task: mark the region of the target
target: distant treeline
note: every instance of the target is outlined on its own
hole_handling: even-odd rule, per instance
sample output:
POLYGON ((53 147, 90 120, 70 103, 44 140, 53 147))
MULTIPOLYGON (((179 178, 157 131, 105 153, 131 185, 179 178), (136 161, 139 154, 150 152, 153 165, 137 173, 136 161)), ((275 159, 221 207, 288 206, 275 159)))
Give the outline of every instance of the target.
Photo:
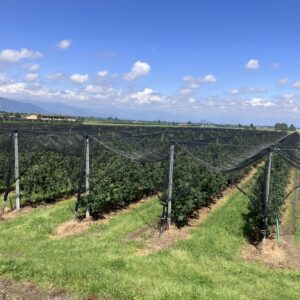
POLYGON ((274 127, 276 131, 277 130, 286 131, 290 130, 291 131, 295 131, 296 129, 296 128, 292 123, 289 127, 288 124, 284 123, 276 123, 274 127))
MULTIPOLYGON (((277 123, 273 126, 256 126, 253 124, 247 125, 237 124, 239 125, 227 124, 219 124, 211 123, 207 121, 191 122, 192 121, 182 122, 154 120, 150 121, 138 120, 120 119, 116 117, 81 117, 75 116, 76 120, 76 123, 95 125, 104 123, 111 124, 126 125, 130 125, 169 126, 194 127, 216 128, 249 129, 254 130, 258 129, 269 130, 292 131, 297 131, 296 127, 292 124, 289 126, 285 123, 277 123)), ((42 121, 40 120, 29 120, 23 117, 30 114, 3 112, 0 111, 0 122, 5 123, 34 123, 42 121)), ((49 121, 49 123, 69 123, 68 121, 64 121, 60 120, 59 122, 54 120, 55 121, 49 121)))

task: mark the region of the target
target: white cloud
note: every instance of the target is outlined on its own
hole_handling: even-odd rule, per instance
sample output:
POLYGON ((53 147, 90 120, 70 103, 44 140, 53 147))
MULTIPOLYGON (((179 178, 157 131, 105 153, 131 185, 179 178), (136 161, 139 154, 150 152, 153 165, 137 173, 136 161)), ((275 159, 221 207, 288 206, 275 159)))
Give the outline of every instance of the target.
POLYGON ((289 112, 298 112, 299 110, 299 106, 297 103, 300 98, 300 95, 296 94, 292 94, 290 93, 291 94, 286 94, 278 95, 273 97, 276 104, 276 106, 280 112, 280 113, 289 112))
POLYGON ((38 64, 30 64, 22 66, 29 71, 32 72, 38 71, 40 69, 40 65, 38 64))
POLYGON ((0 85, 0 93, 3 94, 16 94, 24 91, 27 87, 28 86, 24 83, 11 83, 4 85, 0 85))
POLYGON ((289 81, 288 78, 282 78, 278 80, 277 83, 279 85, 284 85, 288 84, 289 81))
POLYGON ((258 87, 241 87, 243 88, 238 88, 230 90, 229 93, 229 94, 234 95, 238 95, 254 93, 266 93, 267 91, 267 89, 266 88, 258 87))
POLYGON ((261 98, 252 98, 249 102, 250 105, 254 107, 260 106, 265 107, 270 107, 275 106, 275 103, 272 102, 261 98))
POLYGON ((149 74, 150 70, 151 70, 151 66, 146 62, 136 61, 133 65, 130 72, 125 74, 123 78, 126 80, 133 80, 139 77, 149 74))
POLYGON ((89 78, 88 74, 84 74, 74 73, 76 74, 73 74, 70 76, 70 80, 75 83, 80 84, 81 84, 87 81, 89 78))
POLYGON ((208 74, 202 77, 195 77, 188 75, 183 77, 183 81, 187 82, 200 83, 216 83, 218 80, 215 76, 211 74, 208 74))
POLYGON ((94 99, 112 99, 116 100, 117 96, 118 98, 117 92, 113 87, 109 87, 97 85, 95 85, 89 84, 91 85, 87 85, 82 92, 85 96, 87 93, 87 98, 90 97, 91 97, 94 99))
POLYGON ((184 88, 180 90, 180 94, 185 95, 189 94, 193 92, 193 89, 189 88, 184 88))
POLYGON ((200 85, 204 84, 208 84, 215 83, 219 80, 212 74, 208 74, 202 77, 195 77, 188 75, 183 77, 182 79, 185 83, 184 87, 179 90, 180 94, 185 95, 191 94, 192 93, 200 87, 200 85))
POLYGON ((232 95, 236 95, 240 94, 240 89, 233 89, 228 92, 232 95))
POLYGON ((29 82, 31 82, 37 80, 39 78, 39 74, 35 73, 29 73, 25 75, 25 80, 29 82))
POLYGON ((295 83, 294 81, 293 87, 298 88, 300 88, 300 81, 296 81, 295 83))
POLYGON ((46 75, 46 78, 51 81, 54 81, 61 80, 65 79, 65 75, 64 74, 60 72, 56 72, 56 73, 46 75))
POLYGON ((98 77, 103 78, 107 77, 109 73, 107 70, 101 70, 103 71, 98 71, 97 74, 98 77))
POLYGON ((189 98, 188 102, 191 103, 195 103, 196 101, 196 99, 194 98, 189 98))
POLYGON ((9 80, 5 73, 0 73, 0 84, 9 82, 9 80))
POLYGON ((37 51, 29 50, 25 48, 20 49, 22 50, 6 49, 0 51, 0 61, 8 62, 13 63, 20 61, 22 59, 33 59, 38 58, 43 56, 43 54, 41 52, 37 51))
POLYGON ((88 93, 95 94, 100 93, 102 90, 102 88, 98 86, 93 85, 90 85, 86 86, 84 90, 88 93))
POLYGON ((197 89, 201 86, 197 83, 192 82, 190 85, 190 88, 193 89, 197 89))
POLYGON ((296 94, 274 95, 269 97, 254 93, 264 93, 267 89, 260 87, 239 87, 225 93, 214 92, 213 96, 205 96, 205 91, 198 93, 198 88, 216 82, 217 78, 211 74, 199 77, 185 76, 181 89, 172 96, 162 94, 158 91, 149 87, 138 89, 131 83, 127 84, 120 84, 119 80, 111 80, 113 74, 101 69, 91 80, 87 74, 83 73, 69 74, 60 72, 44 76, 49 80, 59 80, 64 79, 83 84, 79 85, 71 85, 67 90, 62 83, 55 85, 50 82, 38 80, 34 81, 37 72, 28 72, 28 79, 33 81, 14 82, 15 75, 8 79, 8 73, 0 73, 0 95, 22 100, 58 101, 63 103, 89 106, 95 114, 102 110, 118 113, 124 112, 124 115, 132 113, 133 118, 138 115, 129 111, 141 112, 141 118, 151 114, 165 116, 169 113, 175 118, 194 116, 199 119, 199 115, 209 120, 213 115, 216 119, 221 115, 232 116, 232 121, 245 117, 267 120, 276 116, 280 117, 299 114, 298 100, 300 96, 296 94), (245 93, 253 93, 248 95, 245 93))
POLYGON ((195 79, 195 78, 189 75, 188 75, 186 76, 185 76, 182 78, 184 82, 185 81, 194 81, 195 79))
POLYGON ((160 96, 158 92, 150 88, 146 88, 142 91, 141 91, 134 93, 130 95, 130 98, 133 99, 136 104, 149 104, 155 102, 155 103, 160 102, 162 102, 164 98, 161 96, 160 96))
POLYGON ((9 96, 13 95, 17 99, 25 99, 29 98, 31 99, 35 98, 39 100, 53 100, 57 101, 58 99, 62 99, 67 101, 84 101, 89 99, 85 95, 79 92, 67 90, 57 91, 52 91, 45 88, 41 86, 34 86, 36 87, 28 86, 26 83, 20 82, 16 83, 11 83, 4 85, 0 85, 0 95, 9 96))
POLYGON ((298 96, 294 94, 284 94, 276 97, 281 101, 284 101, 288 103, 293 104, 297 98, 299 101, 299 96, 298 96))
POLYGON ((213 83, 217 82, 217 78, 213 75, 211 74, 209 74, 205 76, 201 79, 201 82, 212 83, 213 83))
MULTIPOLYGON (((21 82, 15 82, 9 81, 6 83, 0 83, 0 96, 10 96, 14 99, 34 99, 42 101, 60 101, 65 104, 78 102, 78 105, 87 105, 98 113, 102 107, 108 110, 114 107, 115 111, 127 110, 131 110, 155 113, 163 115, 168 112, 172 111, 172 118, 183 116, 184 117, 195 116, 195 120, 199 119, 199 115, 209 118, 213 116, 217 118, 221 114, 234 116, 236 118, 250 117, 261 118, 268 121, 270 117, 277 116, 279 118, 292 116, 293 119, 299 112, 299 106, 296 101, 300 99, 300 95, 294 94, 287 94, 274 96, 270 99, 255 97, 248 98, 246 97, 198 96, 191 94, 184 95, 164 96, 158 91, 150 88, 146 88, 133 92, 117 89, 117 86, 108 85, 103 82, 78 86, 73 86, 69 89, 50 89, 41 85, 28 84, 21 82)), ((1 77, 6 78, 5 74, 1 77)))
POLYGON ((63 50, 69 48, 71 44, 71 40, 69 39, 63 39, 65 40, 61 40, 57 45, 57 47, 63 50))
POLYGON ((259 61, 256 59, 251 59, 245 64, 245 68, 248 69, 252 70, 259 69, 260 65, 259 61))

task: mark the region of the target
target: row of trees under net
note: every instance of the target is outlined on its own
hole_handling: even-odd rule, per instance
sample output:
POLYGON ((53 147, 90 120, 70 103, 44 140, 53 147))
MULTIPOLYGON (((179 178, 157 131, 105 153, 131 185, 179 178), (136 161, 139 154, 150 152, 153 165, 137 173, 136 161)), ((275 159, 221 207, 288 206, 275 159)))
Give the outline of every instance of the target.
POLYGON ((285 191, 283 187, 288 179, 287 172, 288 166, 299 167, 300 162, 296 155, 300 145, 299 135, 295 133, 288 135, 284 132, 225 129, 188 129, 149 127, 151 128, 83 126, 72 127, 64 126, 20 126, 16 128, 2 127, 0 131, 0 180, 5 206, 16 199, 16 207, 29 204, 34 205, 44 201, 53 201, 62 196, 77 194, 77 199, 74 209, 74 215, 79 219, 89 216, 99 218, 106 212, 123 207, 146 196, 158 194, 162 205, 161 229, 164 223, 173 221, 177 226, 184 226, 200 207, 210 205, 222 192, 228 186, 237 184, 251 166, 265 159, 272 152, 274 158, 269 177, 263 171, 259 172, 257 183, 249 195, 250 201, 249 223, 253 232, 258 230, 266 236, 282 208, 285 191))

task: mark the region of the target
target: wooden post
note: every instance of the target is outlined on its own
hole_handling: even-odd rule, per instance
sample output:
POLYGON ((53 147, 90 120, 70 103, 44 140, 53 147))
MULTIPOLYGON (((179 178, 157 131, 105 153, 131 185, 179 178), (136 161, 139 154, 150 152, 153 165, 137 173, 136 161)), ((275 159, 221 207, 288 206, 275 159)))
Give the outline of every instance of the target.
POLYGON ((19 171, 19 160, 18 143, 18 134, 17 130, 14 134, 14 146, 15 164, 15 172, 16 188, 15 193, 16 191, 16 210, 19 210, 20 208, 20 188, 19 171))
POLYGON ((171 226, 171 218, 172 200, 173 181, 173 175, 174 157, 174 145, 171 145, 170 149, 170 153, 169 170, 169 174, 168 193, 168 214, 167 219, 169 229, 171 226))
MULTIPOLYGON (((86 166, 86 170, 85 174, 86 174, 85 182, 86 190, 86 195, 90 194, 89 193, 89 185, 90 167, 90 154, 89 141, 89 137, 86 137, 86 152, 85 150, 86 158, 85 164, 86 166)), ((90 218, 90 204, 88 200, 86 214, 86 218, 90 218)))
POLYGON ((263 235, 264 233, 262 244, 265 240, 267 235, 268 223, 268 209, 270 190, 270 180, 271 176, 272 158, 272 149, 270 149, 269 155, 267 163, 267 169, 265 182, 265 186, 264 199, 265 203, 264 212, 264 230, 263 235))

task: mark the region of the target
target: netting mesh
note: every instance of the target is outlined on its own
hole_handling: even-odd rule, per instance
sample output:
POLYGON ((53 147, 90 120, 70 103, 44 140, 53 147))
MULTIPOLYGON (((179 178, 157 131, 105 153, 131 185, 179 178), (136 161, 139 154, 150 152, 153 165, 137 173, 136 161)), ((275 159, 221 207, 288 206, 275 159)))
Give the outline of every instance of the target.
POLYGON ((97 216, 105 211, 124 206, 145 196, 160 193, 162 202, 165 206, 168 187, 166 181, 169 166, 170 146, 175 144, 174 187, 174 216, 180 224, 192 213, 194 209, 208 202, 227 186, 237 181, 248 167, 263 159, 269 147, 274 147, 281 150, 281 154, 291 161, 296 166, 300 165, 297 157, 289 150, 283 150, 283 148, 300 146, 300 142, 297 134, 287 136, 285 132, 202 128, 176 128, 116 126, 16 125, 3 125, 0 130, 0 154, 1 162, 0 169, 1 191, 13 191, 15 182, 14 165, 14 143, 13 134, 16 129, 18 133, 21 197, 23 203, 38 203, 39 201, 52 200, 64 195, 77 194, 76 213, 81 216, 89 205, 92 215, 97 216), (89 190, 86 194, 86 141, 89 137, 89 190))
POLYGON ((298 133, 293 133, 295 134, 290 135, 283 140, 274 147, 274 151, 287 163, 291 166, 295 168, 300 169, 300 151, 299 153, 300 147, 300 137, 298 133))

